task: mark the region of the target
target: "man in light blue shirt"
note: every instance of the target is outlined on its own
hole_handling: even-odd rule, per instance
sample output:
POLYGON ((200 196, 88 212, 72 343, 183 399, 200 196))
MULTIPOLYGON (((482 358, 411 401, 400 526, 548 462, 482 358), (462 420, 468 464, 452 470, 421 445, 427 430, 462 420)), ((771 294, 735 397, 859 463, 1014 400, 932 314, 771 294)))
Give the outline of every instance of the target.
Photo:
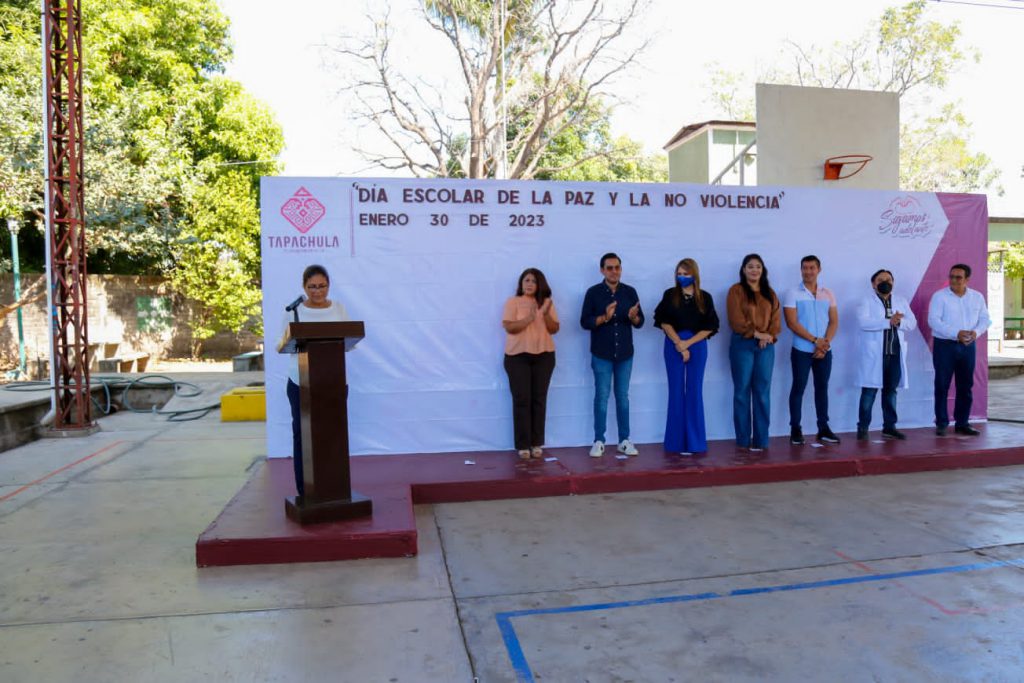
POLYGON ((836 300, 831 290, 817 283, 821 269, 820 260, 815 255, 807 255, 801 261, 801 285, 787 291, 783 306, 785 321, 794 336, 791 358, 793 381, 789 398, 791 433, 791 444, 804 444, 801 421, 803 397, 809 375, 813 371, 815 405, 818 431, 817 440, 836 445, 840 440, 829 427, 828 404, 828 386, 832 363, 831 342, 838 330, 838 316, 836 300))
POLYGON ((967 288, 972 269, 966 264, 957 264, 951 267, 949 274, 949 286, 934 293, 929 304, 928 322, 933 334, 933 366, 935 370, 934 396, 936 433, 940 436, 945 435, 949 423, 948 408, 949 387, 954 377, 956 383, 954 407, 955 433, 974 436, 981 433, 968 424, 972 402, 973 377, 976 360, 976 341, 979 335, 984 334, 991 322, 984 297, 979 291, 967 288))

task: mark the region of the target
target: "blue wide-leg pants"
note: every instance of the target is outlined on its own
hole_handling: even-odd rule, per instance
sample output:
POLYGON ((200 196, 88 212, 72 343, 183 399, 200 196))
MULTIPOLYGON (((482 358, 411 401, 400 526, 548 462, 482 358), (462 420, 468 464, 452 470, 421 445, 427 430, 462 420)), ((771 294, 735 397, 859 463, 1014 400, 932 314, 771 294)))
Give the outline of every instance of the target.
MULTIPOLYGON (((664 350, 669 393, 664 447, 667 452, 706 452, 707 447, 702 389, 707 359, 707 343, 704 339, 689 347, 690 359, 685 363, 671 340, 666 336, 664 350)), ((685 340, 693 336, 693 332, 685 331, 678 332, 679 337, 685 340)))

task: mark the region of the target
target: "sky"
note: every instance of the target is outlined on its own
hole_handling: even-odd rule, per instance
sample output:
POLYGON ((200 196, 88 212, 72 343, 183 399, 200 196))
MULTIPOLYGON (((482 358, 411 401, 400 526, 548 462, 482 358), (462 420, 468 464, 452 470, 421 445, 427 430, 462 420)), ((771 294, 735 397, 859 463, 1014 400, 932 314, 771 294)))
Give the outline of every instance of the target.
MULTIPOLYGON (((824 46, 858 36, 896 0, 786 0, 770 3, 759 0, 719 0, 713 3, 654 0, 636 27, 635 39, 654 38, 639 67, 615 87, 621 100, 612 119, 613 132, 641 141, 648 152, 658 152, 681 126, 716 117, 706 98, 710 63, 749 74, 776 60, 784 40, 824 46)), ((385 3, 349 0, 219 0, 231 22, 234 57, 226 72, 274 109, 285 131, 284 173, 295 176, 388 175, 378 170, 366 171, 367 163, 352 149, 368 140, 350 120, 344 96, 338 93, 340 78, 329 49, 343 35, 365 31, 367 14, 385 3)), ((1024 31, 1024 2, 1017 0, 965 0, 969 2, 998 2, 1019 10, 944 2, 929 2, 928 16, 944 23, 960 22, 964 44, 980 52, 980 62, 966 64, 950 81, 945 95, 961 100, 964 113, 972 125, 971 149, 987 153, 1001 172, 1002 197, 989 191, 989 213, 993 216, 1024 216, 1024 138, 1019 125, 1024 108, 1024 88, 1020 88, 1020 41, 1024 31)), ((401 38, 396 61, 435 74, 445 73, 448 65, 442 48, 417 19, 417 0, 391 0, 391 19, 401 38)))

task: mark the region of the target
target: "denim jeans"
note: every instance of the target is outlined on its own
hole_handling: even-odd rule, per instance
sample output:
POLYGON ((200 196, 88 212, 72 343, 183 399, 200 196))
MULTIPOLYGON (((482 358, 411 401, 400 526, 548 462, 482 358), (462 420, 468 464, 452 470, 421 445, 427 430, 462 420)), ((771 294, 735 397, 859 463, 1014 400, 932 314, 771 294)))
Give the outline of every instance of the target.
POLYGON ((773 344, 761 349, 757 340, 733 333, 730 348, 730 362, 734 388, 734 423, 737 446, 744 447, 766 448, 768 443, 770 408, 770 393, 775 351, 773 344))
MULTIPOLYGON (((897 389, 900 385, 902 372, 900 353, 883 356, 882 406, 883 424, 883 430, 895 430, 897 421, 896 403, 897 389)), ((859 406, 858 430, 867 430, 870 425, 874 402, 878 391, 877 387, 862 387, 859 406)))
POLYGON ((789 398, 790 420, 791 428, 801 428, 803 396, 808 382, 808 375, 813 371, 814 397, 818 430, 828 427, 829 418, 828 413, 828 386, 832 364, 832 354, 829 350, 822 358, 814 359, 812 352, 805 352, 791 349, 791 361, 793 382, 789 398))
POLYGON ((970 411, 973 399, 973 377, 976 359, 976 343, 965 345, 953 340, 935 338, 933 349, 933 365, 935 372, 934 394, 935 408, 935 422, 938 427, 945 427, 949 425, 948 406, 948 395, 951 382, 955 377, 956 385, 954 411, 955 426, 960 427, 969 426, 970 411))
POLYGON ((633 361, 632 357, 618 361, 607 360, 592 355, 592 369, 594 374, 595 390, 593 409, 594 413, 594 440, 604 442, 606 433, 608 401, 614 383, 618 437, 619 441, 629 438, 630 432, 628 392, 633 361))

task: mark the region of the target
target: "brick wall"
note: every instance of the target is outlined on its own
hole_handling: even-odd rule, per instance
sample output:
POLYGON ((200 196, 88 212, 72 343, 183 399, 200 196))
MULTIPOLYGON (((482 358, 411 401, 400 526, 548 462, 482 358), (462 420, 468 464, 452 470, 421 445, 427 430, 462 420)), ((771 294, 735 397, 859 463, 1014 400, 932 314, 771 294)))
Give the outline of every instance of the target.
MULTIPOLYGON (((87 282, 88 304, 88 330, 90 342, 119 343, 118 354, 147 353, 154 357, 185 357, 189 355, 192 336, 189 324, 188 303, 175 293, 163 278, 152 276, 90 275, 87 282)), ((50 353, 46 312, 46 297, 22 308, 24 337, 28 359, 47 358, 50 353)), ((239 353, 257 349, 262 340, 249 333, 238 335, 222 333, 204 342, 203 357, 226 358, 239 353)), ((0 369, 10 369, 17 364, 18 344, 16 314, 12 313, 0 320, 0 369)), ((0 304, 13 302, 13 274, 0 272, 0 304)), ((46 276, 39 274, 21 274, 21 289, 23 293, 35 281, 46 276)))

